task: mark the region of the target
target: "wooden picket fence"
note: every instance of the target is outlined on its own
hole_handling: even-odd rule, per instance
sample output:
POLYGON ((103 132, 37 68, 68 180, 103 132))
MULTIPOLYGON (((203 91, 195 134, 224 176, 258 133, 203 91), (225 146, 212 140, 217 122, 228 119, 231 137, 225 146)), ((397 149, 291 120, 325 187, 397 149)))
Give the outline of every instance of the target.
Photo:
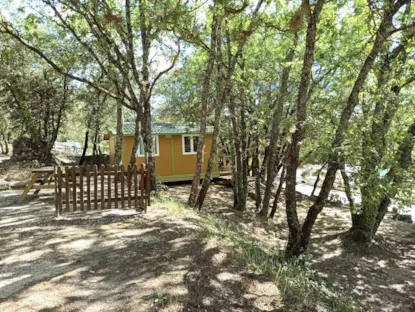
POLYGON ((150 193, 151 189, 150 182, 150 169, 145 169, 142 164, 139 169, 135 166, 128 166, 128 167, 112 165, 91 166, 86 166, 54 167, 55 193, 55 200, 56 216, 68 212, 101 210, 115 208, 133 208, 137 210, 141 209, 147 212, 147 206, 150 206, 150 193))

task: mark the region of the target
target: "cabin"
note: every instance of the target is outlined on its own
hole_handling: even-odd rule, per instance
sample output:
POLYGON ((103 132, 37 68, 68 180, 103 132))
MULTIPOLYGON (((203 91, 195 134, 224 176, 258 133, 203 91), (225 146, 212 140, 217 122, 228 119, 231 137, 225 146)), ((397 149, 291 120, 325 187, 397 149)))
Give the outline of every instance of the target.
MULTIPOLYGON (((199 129, 199 127, 189 123, 166 123, 154 122, 152 126, 154 153, 156 172, 157 179, 162 182, 189 181, 193 179, 194 171, 196 163, 196 157, 199 129)), ((123 128, 122 165, 128 166, 133 146, 134 136, 135 124, 131 122, 126 122, 123 128)), ((206 130, 204 153, 204 160, 201 177, 204 178, 207 166, 212 138, 213 128, 208 126, 206 130)), ((145 163, 144 146, 141 140, 136 156, 136 164, 145 163)), ((111 164, 114 163, 115 149, 115 135, 113 133, 109 138, 111 164)), ((212 178, 217 178, 220 174, 217 161, 215 161, 212 178)))

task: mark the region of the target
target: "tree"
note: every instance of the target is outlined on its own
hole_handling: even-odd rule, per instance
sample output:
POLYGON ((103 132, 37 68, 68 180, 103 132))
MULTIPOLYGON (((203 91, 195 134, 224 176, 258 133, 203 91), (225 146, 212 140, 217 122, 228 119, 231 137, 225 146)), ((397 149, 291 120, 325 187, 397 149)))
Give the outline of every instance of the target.
MULTIPOLYGON (((294 138, 297 142, 296 146, 292 143, 291 148, 291 155, 294 149, 295 154, 288 163, 287 172, 286 204, 287 216, 290 233, 287 249, 288 254, 293 255, 297 255, 307 250, 312 229, 318 215, 322 209, 334 182, 336 173, 341 163, 340 158, 342 151, 342 144, 344 141, 344 136, 348 126, 350 118, 355 108, 359 102, 359 96, 365 83, 367 77, 375 61, 387 38, 403 27, 393 28, 394 15, 404 6, 410 1, 398 1, 392 4, 386 3, 384 9, 380 23, 376 33, 373 45, 360 70, 345 104, 341 114, 334 138, 331 144, 331 152, 328 161, 328 169, 319 195, 314 203, 309 210, 305 221, 301 227, 298 220, 295 203, 295 188, 296 170, 298 163, 299 140, 294 138)), ((298 113, 299 107, 297 107, 297 122, 304 121, 306 116, 304 110, 298 113)))
MULTIPOLYGON (((50 68, 43 66, 35 57, 14 50, 14 45, 12 44, 3 51, 3 56, 0 63, 1 73, 0 77, 1 89, 0 107, 9 114, 13 131, 16 137, 24 137, 25 141, 20 142, 20 147, 13 150, 13 157, 22 160, 38 160, 42 163, 50 163, 52 159, 51 151, 57 138, 68 110, 75 99, 72 85, 69 78, 55 74, 50 68), (21 154, 24 149, 27 153, 21 154)), ((7 139, 6 128, 2 126, 2 137, 7 139)))
POLYGON ((218 32, 220 27, 215 10, 215 4, 213 8, 211 39, 211 43, 207 65, 204 76, 200 101, 201 103, 201 111, 200 128, 199 132, 197 149, 195 170, 190 191, 188 203, 191 206, 195 206, 198 194, 199 183, 204 159, 205 133, 206 132, 208 108, 208 98, 210 90, 210 83, 215 63, 215 58, 216 58, 218 42, 222 38, 218 38, 218 32))
MULTIPOLYGON (((38 55, 56 71, 66 77, 86 84, 98 90, 111 97, 127 108, 135 111, 137 120, 136 125, 135 142, 132 155, 135 155, 140 137, 143 139, 150 166, 154 167, 151 127, 151 108, 150 103, 152 92, 159 78, 173 68, 178 58, 180 51, 179 44, 170 65, 154 74, 150 70, 150 52, 153 42, 157 39, 162 40, 161 34, 166 34, 173 27, 180 22, 180 18, 185 19, 187 7, 178 2, 173 5, 169 2, 145 3, 140 0, 136 3, 126 0, 123 5, 106 1, 85 3, 74 0, 44 0, 32 13, 26 14, 25 7, 19 7, 16 16, 22 20, 13 19, 13 23, 2 16, 0 23, 0 32, 8 35, 28 49, 38 55), (85 56, 88 60, 87 70, 66 71, 65 67, 79 63, 79 55, 85 56), (51 51, 49 38, 57 33, 61 36, 58 40, 61 49, 51 51), (104 87, 96 83, 97 78, 102 75, 112 84, 104 87), (54 14, 49 13, 44 9, 43 5, 47 6, 54 14), (137 45, 141 48, 141 55, 138 54, 137 45), (48 34, 43 29, 53 29, 48 34), (141 61, 141 68, 136 64, 141 61), (77 45, 69 44, 76 41, 77 45), (152 11, 157 14, 148 14, 152 11), (41 25, 46 28, 37 27, 41 25)), ((155 174, 152 178, 155 187, 155 174)), ((135 163, 135 158, 130 163, 135 163)))

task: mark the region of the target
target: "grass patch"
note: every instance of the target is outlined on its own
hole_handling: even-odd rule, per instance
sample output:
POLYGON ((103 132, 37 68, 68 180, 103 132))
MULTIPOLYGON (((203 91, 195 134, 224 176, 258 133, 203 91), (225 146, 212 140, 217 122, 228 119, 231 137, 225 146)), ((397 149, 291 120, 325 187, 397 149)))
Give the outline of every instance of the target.
POLYGON ((331 290, 310 266, 311 262, 307 254, 294 259, 287 259, 280 249, 267 248, 260 242, 249 237, 239 231, 236 223, 223 220, 204 212, 200 213, 170 198, 169 194, 165 192, 159 194, 158 200, 169 212, 172 217, 189 217, 197 220, 203 231, 203 235, 207 238, 221 239, 221 246, 226 249, 233 258, 250 271, 266 275, 272 278, 279 289, 281 294, 281 299, 288 311, 334 311, 349 312, 362 311, 359 305, 353 300, 331 290))

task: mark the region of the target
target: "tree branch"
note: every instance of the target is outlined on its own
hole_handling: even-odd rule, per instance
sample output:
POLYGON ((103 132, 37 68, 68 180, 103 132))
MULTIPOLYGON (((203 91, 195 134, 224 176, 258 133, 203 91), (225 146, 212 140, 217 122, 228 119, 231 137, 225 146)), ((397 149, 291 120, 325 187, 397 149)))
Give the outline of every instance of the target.
POLYGON ((60 67, 52 60, 41 51, 37 48, 27 42, 16 32, 11 30, 5 22, 0 22, 0 33, 8 34, 24 46, 31 51, 35 53, 45 61, 57 72, 62 75, 77 81, 82 82, 98 90, 99 90, 113 98, 120 101, 128 108, 132 109, 132 107, 128 104, 122 98, 111 92, 97 85, 88 79, 71 74, 60 67))
POLYGON ((178 49, 177 47, 177 52, 173 60, 171 65, 169 67, 162 71, 157 75, 153 81, 153 83, 151 84, 148 97, 146 101, 148 102, 150 100, 154 86, 161 76, 165 74, 172 69, 173 69, 179 57, 181 51, 180 46, 180 39, 178 39, 178 45, 177 43, 178 49))

